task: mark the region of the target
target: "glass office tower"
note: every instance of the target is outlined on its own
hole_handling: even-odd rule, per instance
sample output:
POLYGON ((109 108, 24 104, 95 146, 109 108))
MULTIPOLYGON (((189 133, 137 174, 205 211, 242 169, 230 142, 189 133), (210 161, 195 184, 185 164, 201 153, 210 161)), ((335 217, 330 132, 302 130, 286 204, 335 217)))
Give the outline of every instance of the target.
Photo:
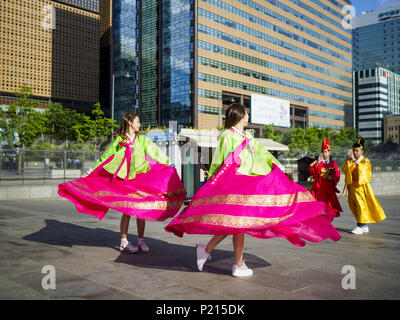
POLYGON ((353 70, 361 70, 370 68, 383 67, 390 70, 400 75, 400 3, 399 5, 366 13, 355 17, 354 21, 353 38, 353 70))
POLYGON ((384 141, 384 117, 387 115, 393 115, 400 114, 400 103, 399 99, 400 93, 400 16, 400 4, 398 5, 365 13, 355 17, 353 20, 354 25, 353 36, 354 101, 356 121, 356 126, 359 131, 365 138, 370 140, 374 143, 379 143, 384 141))
MULTIPOLYGON (((119 32, 126 28, 127 37, 121 35, 118 46, 122 46, 126 40, 130 48, 136 40, 136 50, 129 49, 129 66, 126 71, 113 69, 116 91, 118 78, 127 85, 124 96, 128 104, 117 102, 117 90, 114 96, 115 113, 129 110, 131 101, 135 101, 144 126, 167 125, 170 120, 177 120, 180 127, 215 128, 223 125, 223 109, 234 101, 240 101, 251 111, 251 94, 255 93, 290 101, 292 126, 310 126, 339 128, 352 125, 352 59, 351 32, 341 26, 345 14, 341 9, 352 1, 336 0, 311 0, 306 2, 297 0, 278 1, 274 0, 261 1, 243 0, 228 1, 206 0, 114 0, 113 10, 114 30, 120 20, 119 32), (133 77, 123 81, 122 76, 127 74, 133 77), (132 6, 130 10, 118 9, 132 6), (126 23, 121 21, 126 16, 126 23)), ((123 55, 114 49, 114 64, 123 55)), ((116 29, 112 46, 116 46, 116 29)), ((260 129, 261 125, 252 127, 260 129)))
POLYGON ((113 58, 113 95, 112 99, 113 109, 113 118, 119 122, 125 112, 129 111, 136 112, 137 108, 136 93, 137 65, 137 26, 136 21, 137 13, 136 0, 114 0, 113 5, 113 58))
POLYGON ((163 24, 161 42, 161 98, 161 124, 167 126, 170 120, 176 119, 179 124, 183 125, 190 126, 192 122, 193 79, 193 45, 194 29, 193 22, 194 20, 192 6, 194 1, 180 0, 168 0, 162 2, 162 22, 163 24))

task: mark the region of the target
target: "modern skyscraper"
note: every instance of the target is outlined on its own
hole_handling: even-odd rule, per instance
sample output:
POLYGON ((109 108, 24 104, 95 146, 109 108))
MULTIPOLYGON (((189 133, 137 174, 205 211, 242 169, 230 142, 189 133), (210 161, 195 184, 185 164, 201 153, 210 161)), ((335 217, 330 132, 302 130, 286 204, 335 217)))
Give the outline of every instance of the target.
POLYGON ((15 101, 14 92, 24 84, 32 88, 34 97, 44 105, 50 101, 61 102, 66 106, 82 111, 87 111, 98 101, 99 63, 99 26, 98 1, 90 0, 51 1, 47 0, 9 0, 0 2, 0 43, 1 47, 0 74, 0 104, 7 105, 15 101))
POLYGON ((354 72, 355 88, 355 97, 356 126, 360 134, 365 138, 375 143, 379 143, 384 141, 384 117, 387 115, 400 114, 400 75, 384 68, 378 67, 376 68, 359 70, 354 72))
POLYGON ((353 20, 353 69, 356 70, 368 69, 378 67, 383 67, 390 70, 400 75, 400 4, 387 8, 369 12, 356 16, 353 20))
POLYGON ((384 141, 384 115, 400 114, 400 37, 400 4, 391 7, 361 14, 353 19, 353 59, 354 99, 356 127, 361 135, 375 143, 379 143, 384 141))
MULTIPOLYGON (((306 2, 297 0, 280 1, 272 0, 263 1, 253 0, 220 1, 212 0, 109 0, 103 12, 100 5, 100 19, 109 22, 108 28, 113 35, 112 47, 113 57, 109 59, 109 64, 101 67, 109 68, 110 63, 114 63, 109 73, 100 79, 102 83, 114 82, 114 95, 103 99, 114 107, 114 115, 138 108, 144 126, 167 125, 169 120, 177 120, 179 126, 189 126, 201 128, 215 128, 223 125, 223 109, 234 101, 241 101, 251 113, 251 95, 255 93, 266 96, 291 101, 291 126, 310 126, 340 128, 352 124, 352 91, 351 32, 342 27, 342 21, 346 14, 341 9, 351 1, 337 0, 311 0, 306 2), (118 102, 117 92, 119 85, 128 89, 122 94, 124 101, 118 102), (130 21, 123 32, 117 22, 125 18, 130 21), (118 48, 129 46, 136 48, 123 55, 118 48), (119 69, 123 64, 116 60, 129 58, 128 68, 119 69), (126 17, 135 14, 135 19, 126 17)), ((260 129, 262 125, 250 124, 252 128, 260 129)))
POLYGON ((54 2, 58 2, 63 3, 80 8, 94 12, 98 12, 99 10, 99 1, 102 1, 100 0, 54 0, 54 2))
POLYGON ((385 133, 384 142, 386 142, 390 140, 394 143, 400 144, 400 115, 396 115, 392 116, 388 115, 384 117, 384 131, 385 133))

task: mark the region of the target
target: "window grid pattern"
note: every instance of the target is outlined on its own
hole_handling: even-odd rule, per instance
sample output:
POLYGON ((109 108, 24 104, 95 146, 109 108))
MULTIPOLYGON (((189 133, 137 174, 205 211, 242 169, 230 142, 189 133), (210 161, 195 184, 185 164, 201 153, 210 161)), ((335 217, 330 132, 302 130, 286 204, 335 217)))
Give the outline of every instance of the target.
MULTIPOLYGON (((290 28, 283 29, 265 20, 259 18, 247 12, 243 11, 223 2, 215 0, 202 0, 205 2, 222 9, 228 12, 250 21, 264 27, 279 33, 290 38, 320 50, 331 55, 340 58, 349 59, 341 55, 336 52, 337 51, 330 50, 320 45, 287 30, 290 28)), ((327 43, 336 47, 339 49, 349 53, 351 53, 351 48, 347 47, 336 42, 329 38, 324 36, 313 30, 303 26, 277 13, 272 11, 267 8, 264 8, 264 13, 288 25, 289 26, 302 31, 327 43)))
MULTIPOLYGON (((217 52, 223 55, 231 57, 236 59, 254 64, 260 66, 271 69, 276 70, 283 73, 292 75, 298 78, 308 80, 313 82, 342 90, 346 92, 352 92, 352 88, 348 87, 317 77, 295 70, 264 60, 245 54, 226 48, 208 43, 204 41, 198 40, 198 47, 212 52, 217 52)), ((346 79, 350 82, 352 79, 346 79)))
MULTIPOLYGON (((346 67, 341 64, 328 59, 296 46, 291 43, 286 42, 254 29, 250 28, 246 26, 235 22, 229 19, 220 16, 203 9, 199 8, 198 11, 198 15, 207 19, 211 20, 247 34, 258 38, 265 41, 284 48, 289 50, 303 55, 307 57, 312 59, 348 72, 351 72, 351 68, 346 67)), ((351 59, 343 56, 340 58, 351 64, 351 59)))
POLYGON ((148 0, 144 1, 141 1, 141 38, 141 59, 140 104, 139 110, 141 122, 144 127, 157 125, 157 88, 158 76, 157 54, 158 36, 157 21, 158 15, 157 11, 158 1, 154 0, 148 0))
POLYGON ((289 88, 293 88, 312 93, 348 102, 352 102, 352 98, 347 97, 343 96, 324 90, 313 87, 308 86, 298 82, 295 82, 280 78, 269 75, 252 70, 236 66, 222 62, 207 58, 199 56, 198 58, 198 62, 200 65, 209 66, 217 69, 226 71, 257 79, 274 83, 282 85, 289 88))
POLYGON ((208 114, 212 114, 222 116, 222 108, 207 106, 202 105, 198 105, 198 112, 208 114))
POLYGON ((344 111, 344 106, 326 102, 319 100, 290 93, 268 88, 263 87, 235 80, 224 78, 198 72, 198 80, 201 81, 222 85, 227 87, 236 88, 278 97, 288 100, 296 101, 334 109, 344 111))
MULTIPOLYGON (((335 30, 323 24, 322 24, 308 16, 303 14, 292 7, 287 6, 283 1, 271 0, 267 0, 265 1, 283 10, 289 14, 303 20, 308 23, 315 26, 320 29, 342 40, 347 43, 351 44, 351 38, 343 35, 339 33, 335 30)), ((253 1, 249 0, 236 0, 243 4, 248 6, 267 15, 269 13, 267 8, 253 1)), ((336 26, 342 29, 342 26, 335 23, 336 26)), ((327 19, 321 18, 325 21, 327 19)))
POLYGON ((125 113, 131 111, 135 112, 137 107, 136 102, 136 84, 137 78, 136 74, 137 68, 136 58, 137 56, 136 45, 137 41, 136 8, 136 0, 125 1, 121 0, 115 0, 113 4, 114 17, 113 26, 114 35, 113 38, 114 43, 113 46, 113 62, 114 90, 114 119, 120 121, 125 113))
POLYGON ((162 125, 168 125, 170 120, 176 120, 179 126, 191 126, 192 118, 192 91, 191 83, 193 68, 193 62, 191 57, 193 47, 192 38, 193 34, 191 7, 190 1, 184 0, 164 0, 162 6, 162 46, 161 50, 162 66, 161 79, 162 85, 161 102, 162 100, 161 117, 162 125))
POLYGON ((248 41, 225 33, 201 24, 198 24, 198 32, 204 33, 219 39, 233 43, 238 45, 270 56, 275 58, 295 64, 305 68, 331 76, 351 83, 351 78, 341 75, 303 60, 298 59, 285 54, 257 44, 248 41))
POLYGON ((59 0, 56 2, 61 2, 76 6, 81 8, 96 12, 99 12, 99 1, 101 0, 59 0))

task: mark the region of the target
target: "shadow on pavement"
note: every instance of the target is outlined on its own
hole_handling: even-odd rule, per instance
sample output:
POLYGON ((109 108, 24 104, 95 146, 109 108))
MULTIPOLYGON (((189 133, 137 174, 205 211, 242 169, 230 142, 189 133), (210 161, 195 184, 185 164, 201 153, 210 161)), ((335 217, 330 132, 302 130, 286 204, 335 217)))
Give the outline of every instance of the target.
MULTIPOLYGON (((71 247, 75 245, 83 246, 106 247, 119 251, 120 233, 100 228, 90 228, 74 224, 62 222, 50 219, 45 219, 46 226, 39 231, 23 237, 24 240, 43 243, 50 245, 71 247)), ((122 254, 114 261, 117 263, 124 263, 129 265, 150 268, 192 272, 198 272, 196 262, 196 250, 194 246, 189 246, 169 243, 165 241, 149 237, 144 238, 152 251, 146 253, 140 252, 133 254, 122 254)), ((233 247, 231 251, 215 249, 212 253, 212 259, 206 262, 203 271, 219 274, 230 274, 234 260, 233 247)), ((254 255, 245 253, 244 256, 247 265, 252 268, 257 268, 270 266, 270 263, 254 255)), ((129 234, 129 239, 134 239, 137 237, 129 234)))
POLYGON ((33 233, 22 238, 24 240, 44 243, 50 245, 71 247, 75 245, 102 247, 117 248, 115 244, 120 240, 119 233, 100 228, 96 228, 94 229, 74 224, 62 222, 51 219, 45 219, 46 226, 37 232, 33 233))
POLYGON ((336 227, 337 231, 341 232, 345 232, 346 233, 352 234, 352 232, 351 231, 355 228, 351 229, 337 228, 336 227))

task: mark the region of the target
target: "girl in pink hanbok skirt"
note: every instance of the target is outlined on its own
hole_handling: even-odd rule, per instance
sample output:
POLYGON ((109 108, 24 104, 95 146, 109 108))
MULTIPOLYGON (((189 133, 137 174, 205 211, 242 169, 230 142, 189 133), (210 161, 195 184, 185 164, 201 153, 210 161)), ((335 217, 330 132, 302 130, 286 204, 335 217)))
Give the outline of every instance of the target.
POLYGON ((263 239, 275 237, 281 237, 286 239, 295 246, 305 246, 305 241, 318 242, 328 238, 337 242, 341 236, 331 223, 336 214, 331 208, 324 203, 317 201, 306 189, 292 181, 281 171, 279 162, 247 132, 242 131, 248 122, 248 115, 243 105, 236 103, 230 106, 226 111, 225 130, 221 134, 209 171, 209 179, 196 193, 187 207, 169 223, 165 229, 180 237, 185 233, 192 234, 211 234, 216 235, 206 244, 197 244, 197 263, 200 272, 214 247, 228 235, 233 235, 233 240, 235 260, 232 271, 233 276, 250 276, 254 272, 244 264, 243 256, 244 234, 263 239))
POLYGON ((155 220, 162 221, 175 215, 181 207, 186 196, 186 191, 174 167, 168 166, 170 159, 151 140, 144 135, 139 135, 140 122, 139 117, 136 113, 129 112, 124 115, 119 128, 116 133, 112 143, 87 174, 76 180, 60 184, 57 193, 74 203, 78 211, 103 219, 109 209, 113 209, 123 213, 120 224, 121 238, 120 252, 133 253, 139 251, 148 252, 149 248, 144 239, 145 220, 155 220), (137 217, 138 240, 137 247, 127 240, 127 234, 131 215, 137 217))

